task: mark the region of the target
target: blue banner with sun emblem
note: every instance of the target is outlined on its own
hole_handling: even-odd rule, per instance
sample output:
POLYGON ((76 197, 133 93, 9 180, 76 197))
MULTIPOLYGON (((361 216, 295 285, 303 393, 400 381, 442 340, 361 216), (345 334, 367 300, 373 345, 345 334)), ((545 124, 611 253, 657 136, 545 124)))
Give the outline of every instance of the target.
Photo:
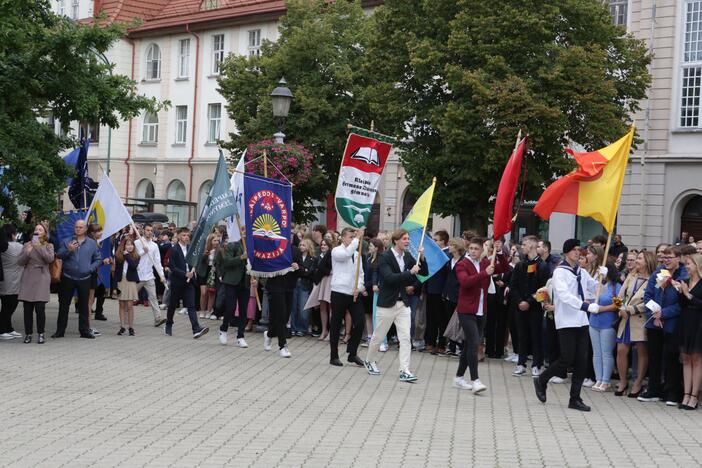
POLYGON ((247 173, 244 177, 244 190, 246 230, 246 240, 250 265, 250 275, 258 277, 271 277, 285 274, 290 271, 292 262, 291 235, 292 211, 292 185, 283 182, 247 173))

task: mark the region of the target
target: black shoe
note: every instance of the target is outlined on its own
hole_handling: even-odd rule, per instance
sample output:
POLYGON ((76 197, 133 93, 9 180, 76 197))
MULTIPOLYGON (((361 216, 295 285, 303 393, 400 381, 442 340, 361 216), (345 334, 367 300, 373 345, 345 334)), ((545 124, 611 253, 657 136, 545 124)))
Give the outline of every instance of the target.
POLYGON ((45 338, 43 333, 40 333, 39 335, 38 333, 37 344, 44 344, 45 342, 45 338))
POLYGON ((614 395, 620 397, 618 396, 623 396, 626 392, 628 388, 628 384, 627 386, 625 386, 623 390, 619 391, 620 390, 616 390, 614 393, 614 395))
POLYGON ((121 327, 118 332, 117 335, 120 336, 124 335, 124 334, 126 331, 127 330, 123 327, 121 327))
POLYGON ((172 327, 168 325, 167 324, 164 328, 164 334, 168 336, 172 336, 172 327))
POLYGON ((339 358, 335 358, 330 360, 330 364, 334 366, 342 367, 343 365, 339 358))
POLYGON ((638 390, 640 391, 633 393, 635 392, 631 392, 626 396, 629 398, 638 398, 642 391, 642 389, 638 390))
POLYGON ((92 333, 81 333, 80 336, 82 338, 91 339, 95 339, 95 335, 91 332, 92 333))
POLYGON ((63 338, 64 337, 64 333, 61 333, 57 332, 52 335, 51 334, 51 338, 55 339, 59 338, 63 338))
POLYGON ((193 338, 196 339, 197 339, 206 334, 209 332, 209 327, 201 327, 200 330, 199 330, 193 334, 193 338))
POLYGON ((107 317, 103 314, 102 313, 98 314, 96 313, 95 317, 93 318, 96 320, 103 321, 107 321, 107 317))
POLYGON ((25 337, 23 341, 25 343, 31 343, 32 339, 32 335, 30 333, 29 335, 25 335, 25 337))
POLYGON ((543 403, 547 402, 546 390, 546 386, 541 384, 538 377, 534 377, 533 380, 534 387, 537 398, 543 403))
POLYGON ((135 332, 133 328, 129 328, 129 336, 135 336, 135 332))
POLYGON ((357 355, 353 356, 350 356, 349 354, 348 361, 350 363, 354 363, 360 367, 364 367, 364 363, 357 355))
POLYGON ((575 400, 577 401, 573 401, 569 402, 568 408, 577 410, 579 411, 588 412, 592 409, 581 400, 575 400))

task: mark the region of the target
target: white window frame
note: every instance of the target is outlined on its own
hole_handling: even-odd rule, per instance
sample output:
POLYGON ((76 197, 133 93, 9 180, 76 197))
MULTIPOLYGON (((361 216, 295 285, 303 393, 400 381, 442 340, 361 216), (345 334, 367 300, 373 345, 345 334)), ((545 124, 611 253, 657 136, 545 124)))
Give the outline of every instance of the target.
POLYGON ((142 143, 152 144, 158 142, 158 115, 155 113, 146 113, 144 117, 143 126, 143 132, 142 143))
POLYGON ((208 138, 207 143, 212 144, 216 143, 220 139, 221 133, 222 109, 222 103, 209 103, 208 106, 208 138), (217 114, 215 117, 214 112, 217 109, 217 114))
POLYGON ((175 140, 175 144, 185 144, 187 140, 187 105, 177 106, 175 108, 176 133, 175 140))
POLYGON ((71 15, 72 19, 76 20, 79 19, 79 0, 72 0, 72 6, 71 15))
POLYGON ((260 55, 261 39, 261 29, 253 29, 247 31, 248 35, 248 56, 260 55))
POLYGON ((607 2, 610 12, 612 19, 613 24, 624 27, 628 29, 629 23, 629 15, 630 11, 629 4, 629 0, 608 0, 607 2), (619 20, 623 16, 623 22, 619 20))
POLYGON ((224 59, 225 43, 224 45, 225 39, 224 34, 213 34, 212 37, 212 75, 220 75, 220 66, 224 59))
POLYGON ((65 0, 58 0, 57 9, 57 11, 58 15, 63 16, 64 16, 66 11, 65 4, 65 0))
POLYGON ((683 4, 682 19, 682 42, 680 66, 680 80, 679 111, 677 117, 677 126, 682 129, 702 129, 702 70, 702 0, 685 0, 683 4))
POLYGON ((178 78, 187 78, 189 75, 190 46, 190 38, 178 40, 178 78))
POLYGON ((160 48, 157 44, 153 43, 148 46, 146 56, 146 66, 145 81, 153 81, 160 80, 161 76, 161 53, 160 48))

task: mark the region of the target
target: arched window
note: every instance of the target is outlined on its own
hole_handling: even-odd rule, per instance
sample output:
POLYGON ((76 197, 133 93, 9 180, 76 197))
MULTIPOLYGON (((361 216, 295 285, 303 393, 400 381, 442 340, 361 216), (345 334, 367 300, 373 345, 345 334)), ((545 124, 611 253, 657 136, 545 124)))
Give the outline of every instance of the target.
POLYGON ((158 142, 158 118, 157 114, 153 113, 146 113, 144 118, 143 131, 143 136, 142 143, 154 143, 158 142))
POLYGON ((204 208, 207 197, 213 185, 213 180, 206 180, 201 186, 199 190, 198 205, 198 213, 201 213, 204 208))
MULTIPOLYGON (((148 179, 143 179, 137 184, 136 194, 137 198, 144 199, 151 199, 155 198, 155 192, 153 183, 148 179)), ((146 211, 151 212, 153 211, 153 203, 146 203, 146 211)))
POLYGON ((159 46, 155 44, 151 44, 147 50, 146 67, 146 80, 155 80, 160 79, 161 61, 161 55, 159 46))
POLYGON ((702 240, 702 196, 698 195, 695 195, 688 200, 684 207, 681 219, 681 232, 687 232, 695 241, 702 240))
MULTIPOLYGON (((166 214, 169 218, 171 222, 175 223, 179 228, 187 223, 187 216, 188 210, 187 206, 171 205, 166 205, 166 214)), ((169 200, 186 201, 186 192, 184 184, 179 180, 175 179, 169 184, 167 190, 167 197, 169 200)))

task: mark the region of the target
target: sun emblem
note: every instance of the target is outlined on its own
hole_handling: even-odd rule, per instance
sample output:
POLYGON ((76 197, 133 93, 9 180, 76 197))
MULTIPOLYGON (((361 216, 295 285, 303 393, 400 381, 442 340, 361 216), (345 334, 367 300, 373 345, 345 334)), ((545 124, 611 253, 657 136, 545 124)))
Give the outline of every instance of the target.
POLYGON ((253 226, 254 230, 258 230, 266 232, 271 232, 276 234, 280 234, 281 230, 278 223, 272 215, 268 214, 264 214, 255 219, 253 226))

